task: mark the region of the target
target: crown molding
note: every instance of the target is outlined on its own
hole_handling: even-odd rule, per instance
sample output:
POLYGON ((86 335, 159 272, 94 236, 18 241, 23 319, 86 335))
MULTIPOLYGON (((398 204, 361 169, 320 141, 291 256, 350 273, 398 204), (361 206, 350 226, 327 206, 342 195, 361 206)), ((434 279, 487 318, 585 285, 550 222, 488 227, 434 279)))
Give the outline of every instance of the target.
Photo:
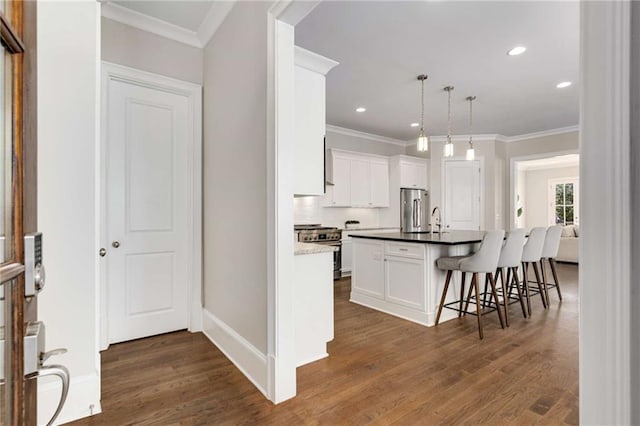
POLYGON ((203 47, 195 32, 188 30, 184 28, 153 17, 144 14, 110 2, 102 3, 101 14, 104 17, 139 29, 145 31, 195 47, 203 47))
POLYGON ((512 136, 508 136, 498 135, 499 136, 498 140, 502 142, 508 143, 526 140, 557 135, 575 132, 579 132, 579 125, 570 126, 542 131, 519 135, 512 136))
POLYGON ((400 140, 377 135, 341 127, 327 124, 326 127, 326 131, 347 136, 350 136, 368 140, 400 146, 406 146, 408 142, 400 140))
MULTIPOLYGON (((498 140, 502 136, 498 134, 478 134, 473 136, 473 142, 481 142, 494 141, 498 140)), ((468 142, 471 135, 452 135, 451 138, 452 142, 468 142)), ((439 135, 437 136, 429 136, 430 142, 440 142, 444 143, 447 139, 446 135, 439 135)), ((411 144, 415 143, 415 139, 409 141, 407 141, 407 144, 411 144)))
POLYGON ((228 1, 214 1, 212 5, 197 31, 192 31, 159 19, 122 6, 108 1, 102 3, 101 14, 104 17, 175 41, 199 48, 203 48, 211 39, 229 14, 237 0, 230 0, 228 1))
POLYGON ((339 64, 339 63, 335 61, 318 54, 297 46, 294 47, 295 63, 296 65, 314 72, 326 75, 331 69, 339 64))
POLYGON ((201 46, 202 47, 206 46, 211 39, 215 34, 230 12, 236 3, 236 0, 229 0, 225 1, 215 1, 199 27, 196 34, 201 46))

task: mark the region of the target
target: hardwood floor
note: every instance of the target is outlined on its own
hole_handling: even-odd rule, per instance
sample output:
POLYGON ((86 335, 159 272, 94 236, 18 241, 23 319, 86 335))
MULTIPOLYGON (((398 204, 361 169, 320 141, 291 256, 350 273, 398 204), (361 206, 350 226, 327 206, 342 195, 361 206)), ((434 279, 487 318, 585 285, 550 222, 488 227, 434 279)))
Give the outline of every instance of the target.
POLYGON ((511 305, 511 327, 502 331, 495 314, 485 317, 485 339, 478 340, 475 316, 445 322, 437 327, 427 328, 348 302, 350 279, 337 281, 335 291, 335 338, 329 347, 330 357, 298 369, 298 397, 276 406, 266 400, 254 387, 203 335, 180 332, 114 345, 102 354, 102 414, 73 423, 79 425, 321 424, 341 425, 346 424, 578 424, 578 340, 577 265, 558 264, 564 301, 559 304, 555 290, 550 290, 551 308, 544 312, 539 297, 532 300, 532 319, 523 319, 519 305, 511 305))

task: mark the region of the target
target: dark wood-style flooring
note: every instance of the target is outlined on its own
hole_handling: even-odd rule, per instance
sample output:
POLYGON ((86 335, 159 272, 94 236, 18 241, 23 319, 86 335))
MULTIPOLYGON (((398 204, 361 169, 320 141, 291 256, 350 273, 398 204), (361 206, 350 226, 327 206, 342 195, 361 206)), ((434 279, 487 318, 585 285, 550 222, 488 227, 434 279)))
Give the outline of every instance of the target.
POLYGON ((555 290, 551 289, 551 309, 543 311, 539 297, 532 299, 533 317, 525 321, 518 305, 512 305, 511 328, 502 331, 494 314, 486 318, 484 341, 478 339, 475 316, 450 321, 429 329, 349 302, 350 279, 338 280, 335 289, 335 340, 329 344, 330 357, 298 369, 298 397, 276 406, 268 401, 203 335, 180 332, 114 345, 102 354, 102 414, 76 422, 77 425, 179 425, 258 424, 298 425, 407 424, 515 424, 578 424, 578 340, 577 265, 559 264, 564 300, 560 305, 555 290))

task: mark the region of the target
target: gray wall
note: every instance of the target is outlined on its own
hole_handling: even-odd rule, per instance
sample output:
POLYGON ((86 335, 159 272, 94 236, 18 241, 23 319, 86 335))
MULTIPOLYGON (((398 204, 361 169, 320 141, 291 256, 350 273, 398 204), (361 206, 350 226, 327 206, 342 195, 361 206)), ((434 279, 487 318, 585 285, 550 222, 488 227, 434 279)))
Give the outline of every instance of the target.
POLYGON ((109 19, 103 17, 101 23, 101 54, 102 60, 194 83, 201 84, 203 80, 203 49, 197 48, 150 33, 109 19))
MULTIPOLYGON (((640 122, 638 118, 640 114, 640 5, 636 2, 632 2, 631 45, 631 108, 630 112, 631 120, 631 197, 632 212, 640 212, 640 122)), ((636 280, 631 281, 635 284, 632 289, 631 312, 634 333, 631 337, 631 387, 631 400, 636 402, 631 405, 631 424, 640 424, 640 406, 637 402, 640 398, 640 333, 637 332, 640 328, 640 281, 636 280)), ((632 267, 632 277, 640 277, 640 262, 636 261, 640 258, 640 221, 636 218, 632 224, 632 259, 636 259, 632 267)))
POLYGON ((530 229, 537 226, 549 226, 548 214, 549 207, 548 188, 549 179, 579 177, 579 166, 572 167, 562 167, 538 170, 530 170, 525 173, 525 179, 524 212, 526 216, 526 228, 530 229))
POLYGON ((327 149, 332 148, 341 149, 351 151, 389 156, 404 154, 406 150, 404 146, 390 144, 390 143, 379 142, 367 139, 332 132, 328 130, 326 133, 326 143, 327 149))
POLYGON ((267 352, 267 204, 267 178, 266 160, 267 132, 266 122, 267 12, 271 4, 267 2, 237 2, 211 42, 204 48, 204 156, 203 160, 204 180, 203 184, 204 226, 204 286, 205 308, 263 353, 267 352))

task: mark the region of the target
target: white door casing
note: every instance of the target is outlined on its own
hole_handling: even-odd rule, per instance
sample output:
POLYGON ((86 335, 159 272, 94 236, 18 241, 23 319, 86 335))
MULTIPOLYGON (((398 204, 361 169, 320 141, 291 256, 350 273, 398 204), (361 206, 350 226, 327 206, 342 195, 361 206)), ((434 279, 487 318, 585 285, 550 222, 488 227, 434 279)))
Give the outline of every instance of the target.
POLYGON ((455 160, 445 160, 443 170, 444 226, 449 230, 476 230, 480 229, 481 223, 481 164, 480 160, 469 161, 453 159, 455 160))
POLYGON ((200 130, 201 90, 199 86, 103 62, 103 116, 101 188, 102 192, 101 245, 107 249, 107 256, 103 258, 101 275, 103 287, 101 345, 104 349, 108 344, 186 328, 195 331, 201 329, 201 161, 201 134, 200 130))

